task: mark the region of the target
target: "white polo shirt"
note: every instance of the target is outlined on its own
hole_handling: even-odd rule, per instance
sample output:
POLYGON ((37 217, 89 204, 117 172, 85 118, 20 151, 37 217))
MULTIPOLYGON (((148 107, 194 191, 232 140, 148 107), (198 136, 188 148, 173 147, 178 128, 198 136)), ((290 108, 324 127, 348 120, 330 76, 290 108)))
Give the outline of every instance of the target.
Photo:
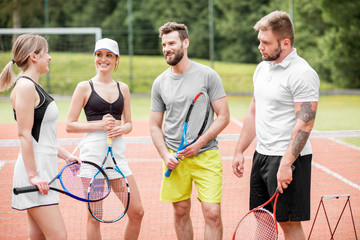
MULTIPOLYGON (((292 131, 295 125, 295 117, 294 102, 317 102, 319 97, 319 89, 320 81, 316 72, 304 59, 297 55, 296 48, 280 63, 274 64, 268 61, 264 61, 259 64, 256 69, 253 78, 256 113, 255 118, 257 142, 256 151, 263 155, 278 156, 283 156, 290 142, 292 131)), ((313 153, 309 140, 308 140, 300 155, 305 155, 313 153)))

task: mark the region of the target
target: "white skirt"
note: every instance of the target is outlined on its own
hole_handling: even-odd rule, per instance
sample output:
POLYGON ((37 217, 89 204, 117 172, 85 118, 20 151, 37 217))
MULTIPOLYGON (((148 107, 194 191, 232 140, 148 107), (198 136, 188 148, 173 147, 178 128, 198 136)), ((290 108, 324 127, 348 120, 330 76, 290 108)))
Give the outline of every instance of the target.
MULTIPOLYGON (((94 131, 96 132, 87 133, 81 140, 79 144, 80 153, 79 157, 81 161, 89 161, 101 166, 105 159, 104 168, 109 167, 116 167, 112 160, 110 153, 108 157, 106 158, 108 148, 106 131, 94 131)), ((126 176, 132 175, 131 169, 129 168, 128 163, 125 157, 126 145, 124 139, 120 137, 113 140, 112 145, 112 149, 115 160, 122 173, 126 176)), ((109 179, 119 178, 117 176, 113 176, 109 173, 109 179)))
MULTIPOLYGON (((59 202, 59 193, 55 191, 51 190, 46 195, 42 195, 39 191, 33 192, 20 194, 16 195, 12 192, 12 208, 19 210, 24 210, 35 207, 42 206, 58 204, 59 202)), ((48 182, 56 176, 58 172, 57 163, 58 163, 57 154, 47 154, 40 152, 34 152, 36 165, 37 173, 40 177, 48 182)), ((27 174, 23 160, 22 154, 19 153, 17 161, 14 168, 13 187, 23 187, 32 185, 29 180, 27 174)), ((57 180, 51 186, 57 187, 57 180)))

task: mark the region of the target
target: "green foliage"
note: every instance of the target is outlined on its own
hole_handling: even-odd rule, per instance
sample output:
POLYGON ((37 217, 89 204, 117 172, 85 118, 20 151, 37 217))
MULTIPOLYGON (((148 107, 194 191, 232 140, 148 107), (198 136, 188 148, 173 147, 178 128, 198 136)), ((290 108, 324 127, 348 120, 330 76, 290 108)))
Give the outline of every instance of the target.
POLYGON ((318 73, 322 81, 322 85, 324 85, 324 82, 330 82, 329 72, 324 68, 323 63, 323 58, 324 53, 319 46, 319 39, 324 33, 326 26, 322 18, 322 12, 319 1, 303 0, 302 4, 296 5, 295 13, 296 12, 294 23, 295 29, 295 46, 299 54, 300 55, 309 62, 309 63, 318 73))
POLYGON ((327 25, 324 35, 320 37, 319 44, 320 45, 323 53, 321 59, 324 72, 329 75, 330 81, 342 87, 351 88, 360 88, 360 72, 359 68, 360 50, 360 43, 358 40, 360 37, 359 25, 360 27, 360 13, 359 15, 360 3, 358 0, 346 0, 344 1, 322 0, 321 4, 323 20, 327 25))
POLYGON ((216 2, 217 14, 220 16, 216 23, 217 33, 220 37, 217 44, 221 50, 218 54, 218 59, 223 61, 242 62, 257 62, 261 60, 261 57, 257 48, 257 34, 254 30, 253 27, 258 20, 266 13, 265 8, 269 1, 264 0, 262 1, 243 1, 224 0, 216 2))
MULTIPOLYGON (((306 59, 319 74, 321 79, 326 82, 344 88, 360 88, 360 73, 359 69, 360 49, 360 0, 303 0, 294 2, 295 45, 300 56, 306 59)), ((194 58, 209 59, 209 0, 184 0, 180 1, 170 0, 131 0, 132 5, 133 46, 135 55, 161 55, 161 47, 158 32, 159 27, 170 20, 186 24, 189 28, 190 38, 189 57, 194 58)), ((258 43, 257 34, 252 27, 264 15, 275 10, 289 11, 290 0, 260 0, 256 1, 240 0, 214 0, 215 47, 215 57, 216 61, 251 63, 257 63, 262 60, 257 48, 258 43)), ((129 21, 128 10, 128 0, 69 0, 53 1, 47 0, 49 17, 49 27, 101 27, 103 31, 103 37, 109 37, 118 41, 121 54, 129 55, 128 32, 129 21)), ((18 2, 17 8, 21 16, 20 23, 22 27, 45 27, 45 17, 44 0, 0 0, 0 28, 13 28, 13 11, 16 7, 13 3, 18 2)), ((88 53, 92 51, 94 44, 93 36, 83 36, 72 39, 71 36, 58 36, 52 35, 48 37, 51 51, 80 52, 88 53)), ((9 51, 11 47, 11 36, 0 36, 0 52, 9 51)))
POLYGON ((316 1, 308 0, 303 0, 302 6, 297 5, 297 12, 301 21, 295 22, 296 32, 296 45, 299 49, 299 53, 317 70, 322 80, 332 83, 343 88, 360 88, 360 83, 359 59, 360 57, 360 43, 358 40, 360 37, 359 29, 360 23, 360 17, 359 12, 360 6, 360 2, 356 0, 337 1, 329 0, 316 1))

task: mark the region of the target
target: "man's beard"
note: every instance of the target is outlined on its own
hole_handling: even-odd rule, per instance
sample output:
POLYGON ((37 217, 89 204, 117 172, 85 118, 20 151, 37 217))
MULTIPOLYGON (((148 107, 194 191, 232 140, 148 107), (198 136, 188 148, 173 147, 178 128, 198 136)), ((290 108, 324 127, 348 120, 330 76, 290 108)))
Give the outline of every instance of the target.
POLYGON ((263 56, 262 55, 262 59, 265 61, 273 61, 277 60, 280 56, 282 52, 282 50, 280 46, 280 43, 277 49, 275 49, 275 53, 271 55, 265 56, 267 57, 263 56))
POLYGON ((173 58, 171 59, 167 58, 167 55, 165 55, 166 62, 171 66, 175 66, 176 65, 180 62, 184 55, 184 51, 181 45, 181 48, 175 51, 174 54, 173 58))

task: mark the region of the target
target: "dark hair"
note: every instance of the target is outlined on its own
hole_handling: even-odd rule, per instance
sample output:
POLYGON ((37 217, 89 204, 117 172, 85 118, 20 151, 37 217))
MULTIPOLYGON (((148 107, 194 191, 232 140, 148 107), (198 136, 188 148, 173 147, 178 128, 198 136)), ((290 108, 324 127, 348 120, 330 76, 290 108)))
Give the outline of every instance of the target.
POLYGON ((181 41, 182 41, 189 37, 188 35, 188 31, 186 25, 177 23, 175 22, 168 22, 159 28, 159 35, 160 39, 164 34, 172 33, 170 32, 177 31, 178 33, 181 41))
POLYGON ((267 15, 262 18, 255 24, 254 29, 258 31, 259 30, 271 30, 278 39, 278 40, 282 40, 286 38, 290 40, 292 47, 294 43, 294 27, 292 22, 288 13, 280 11, 274 11, 267 15))

